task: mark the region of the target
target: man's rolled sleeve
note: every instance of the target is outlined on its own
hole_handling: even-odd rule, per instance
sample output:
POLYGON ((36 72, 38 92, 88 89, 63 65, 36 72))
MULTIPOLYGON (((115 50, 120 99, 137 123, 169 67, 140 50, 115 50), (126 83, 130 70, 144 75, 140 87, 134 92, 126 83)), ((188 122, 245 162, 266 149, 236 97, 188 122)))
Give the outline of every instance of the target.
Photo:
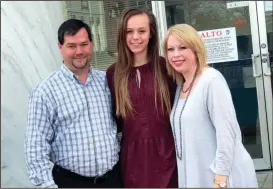
POLYGON ((59 187, 55 184, 54 180, 51 180, 47 182, 42 184, 41 187, 46 188, 57 188, 59 187))

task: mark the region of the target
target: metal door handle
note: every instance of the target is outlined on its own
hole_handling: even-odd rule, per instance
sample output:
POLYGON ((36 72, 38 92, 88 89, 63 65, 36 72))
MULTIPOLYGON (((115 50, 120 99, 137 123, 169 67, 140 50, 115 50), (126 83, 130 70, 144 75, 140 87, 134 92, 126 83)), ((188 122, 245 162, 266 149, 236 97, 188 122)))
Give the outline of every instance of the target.
POLYGON ((253 76, 256 77, 260 77, 261 75, 262 74, 257 74, 256 71, 256 67, 255 58, 257 58, 261 55, 257 54, 253 55, 255 54, 251 54, 253 67, 253 76))
POLYGON ((267 58, 262 58, 262 63, 265 64, 266 62, 267 66, 267 67, 265 71, 264 72, 264 76, 270 76, 271 75, 270 66, 270 60, 269 53, 264 53, 263 52, 262 57, 266 57, 267 58))

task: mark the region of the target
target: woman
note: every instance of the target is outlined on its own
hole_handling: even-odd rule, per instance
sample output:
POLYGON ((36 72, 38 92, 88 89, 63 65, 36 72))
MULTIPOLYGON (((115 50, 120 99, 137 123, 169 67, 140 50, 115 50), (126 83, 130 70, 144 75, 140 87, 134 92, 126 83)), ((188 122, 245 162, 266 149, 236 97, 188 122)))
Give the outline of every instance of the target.
POLYGON ((176 85, 167 75, 165 58, 159 56, 158 34, 155 16, 146 10, 132 8, 125 11, 121 18, 119 30, 117 47, 118 51, 118 58, 116 63, 110 66, 107 70, 107 79, 114 103, 113 107, 117 118, 118 128, 122 131, 121 148, 121 154, 120 154, 124 187, 132 187, 136 188, 151 187, 155 188, 160 187, 177 187, 177 169, 174 142, 169 117, 175 92, 176 85))
POLYGON ((173 108, 171 114, 171 121, 175 142, 177 156, 179 187, 257 187, 257 183, 253 161, 241 142, 241 134, 228 85, 220 72, 208 66, 206 62, 206 50, 202 40, 194 28, 186 24, 180 24, 170 27, 164 41, 164 53, 167 60, 167 68, 168 72, 178 84, 173 108))

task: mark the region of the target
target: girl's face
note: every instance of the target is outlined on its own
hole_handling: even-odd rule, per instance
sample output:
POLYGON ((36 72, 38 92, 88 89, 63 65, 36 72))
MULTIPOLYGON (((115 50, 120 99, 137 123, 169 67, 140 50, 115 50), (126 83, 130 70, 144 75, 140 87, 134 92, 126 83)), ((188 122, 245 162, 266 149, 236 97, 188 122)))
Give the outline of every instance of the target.
POLYGON ((145 53, 145 56, 147 53, 149 40, 150 38, 150 34, 149 19, 147 15, 145 14, 138 14, 140 15, 136 15, 129 18, 127 24, 127 29, 126 42, 128 47, 134 54, 135 55, 140 55, 145 53))
POLYGON ((189 48, 186 48, 180 41, 178 38, 172 35, 171 35, 168 37, 167 44, 167 55, 168 61, 175 70, 180 73, 186 73, 192 71, 192 68, 196 66, 197 63, 196 58, 195 52, 189 48))

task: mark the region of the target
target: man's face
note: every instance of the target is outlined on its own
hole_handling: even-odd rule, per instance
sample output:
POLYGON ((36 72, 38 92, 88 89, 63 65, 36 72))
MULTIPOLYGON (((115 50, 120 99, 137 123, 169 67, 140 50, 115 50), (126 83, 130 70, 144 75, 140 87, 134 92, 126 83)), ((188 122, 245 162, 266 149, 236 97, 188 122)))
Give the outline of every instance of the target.
POLYGON ((81 71, 79 70, 89 69, 88 63, 89 64, 92 58, 92 42, 88 39, 88 34, 85 28, 81 28, 74 36, 66 35, 64 37, 64 42, 62 46, 59 42, 58 46, 63 57, 64 63, 71 71, 75 73, 76 72, 81 71))

